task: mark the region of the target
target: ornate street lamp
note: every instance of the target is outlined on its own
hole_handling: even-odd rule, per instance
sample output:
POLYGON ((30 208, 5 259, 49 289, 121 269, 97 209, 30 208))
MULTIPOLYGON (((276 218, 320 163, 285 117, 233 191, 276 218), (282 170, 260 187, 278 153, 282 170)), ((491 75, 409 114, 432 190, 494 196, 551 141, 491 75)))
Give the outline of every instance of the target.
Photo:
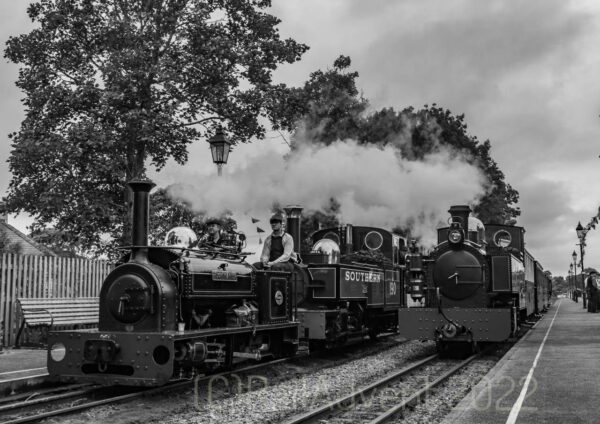
POLYGON ((576 228, 577 237, 579 238, 580 242, 584 236, 585 238, 585 235, 587 232, 581 224, 580 220, 576 228))
POLYGON ((214 136, 207 141, 209 142, 213 161, 218 167, 218 175, 221 176, 222 174, 222 165, 227 163, 228 157, 231 147, 231 142, 226 139, 224 131, 221 126, 219 126, 214 136))
POLYGON ((574 250, 572 254, 573 263, 574 281, 574 299, 577 303, 577 267, 576 263, 577 259, 577 254, 575 250, 574 250))

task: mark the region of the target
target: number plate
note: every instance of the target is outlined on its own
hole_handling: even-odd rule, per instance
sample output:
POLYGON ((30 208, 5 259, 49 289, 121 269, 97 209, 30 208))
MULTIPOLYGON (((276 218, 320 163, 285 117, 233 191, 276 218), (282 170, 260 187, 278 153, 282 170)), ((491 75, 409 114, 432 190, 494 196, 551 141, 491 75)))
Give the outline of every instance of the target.
POLYGON ((223 271, 213 270, 212 273, 212 279, 215 281, 233 281, 233 282, 237 281, 237 273, 232 271, 223 271))

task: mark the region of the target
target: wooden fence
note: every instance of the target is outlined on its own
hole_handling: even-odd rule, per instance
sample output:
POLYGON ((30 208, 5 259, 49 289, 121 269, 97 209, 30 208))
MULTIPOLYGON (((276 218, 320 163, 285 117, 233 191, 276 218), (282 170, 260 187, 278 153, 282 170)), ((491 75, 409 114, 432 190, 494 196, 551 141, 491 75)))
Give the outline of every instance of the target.
POLYGON ((15 308, 15 299, 25 297, 32 298, 36 297, 49 298, 65 297, 69 298, 88 297, 98 296, 102 282, 112 267, 108 262, 99 260, 91 260, 75 258, 64 258, 44 256, 22 255, 3 253, 0 257, 0 321, 4 329, 2 338, 0 342, 3 346, 13 346, 20 323, 15 308))

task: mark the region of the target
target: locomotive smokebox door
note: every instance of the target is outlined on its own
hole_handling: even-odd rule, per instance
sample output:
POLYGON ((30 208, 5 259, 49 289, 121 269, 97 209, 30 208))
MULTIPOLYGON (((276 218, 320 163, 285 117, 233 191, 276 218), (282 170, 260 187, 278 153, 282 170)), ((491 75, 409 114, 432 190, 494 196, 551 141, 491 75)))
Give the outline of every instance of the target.
POLYGON ((258 299, 259 301, 259 315, 261 323, 266 323, 283 322, 287 320, 291 312, 290 279, 290 273, 284 272, 262 271, 258 271, 256 277, 258 299))

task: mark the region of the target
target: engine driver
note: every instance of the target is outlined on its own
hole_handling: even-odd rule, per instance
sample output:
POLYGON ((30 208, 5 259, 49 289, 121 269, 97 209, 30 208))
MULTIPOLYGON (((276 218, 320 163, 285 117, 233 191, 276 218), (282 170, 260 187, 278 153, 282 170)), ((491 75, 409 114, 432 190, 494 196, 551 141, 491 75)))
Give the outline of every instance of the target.
POLYGON ((283 224, 284 218, 282 213, 278 212, 271 217, 270 222, 273 233, 266 238, 261 256, 261 261, 254 264, 255 268, 260 269, 270 269, 280 271, 292 272, 294 268, 293 263, 297 262, 297 256, 294 250, 294 241, 292 236, 283 230, 283 224))
POLYGON ((207 228, 207 233, 201 237, 197 245, 201 247, 204 243, 205 244, 220 246, 224 243, 224 239, 222 235, 222 223, 220 219, 216 218, 211 218, 206 222, 207 228))

